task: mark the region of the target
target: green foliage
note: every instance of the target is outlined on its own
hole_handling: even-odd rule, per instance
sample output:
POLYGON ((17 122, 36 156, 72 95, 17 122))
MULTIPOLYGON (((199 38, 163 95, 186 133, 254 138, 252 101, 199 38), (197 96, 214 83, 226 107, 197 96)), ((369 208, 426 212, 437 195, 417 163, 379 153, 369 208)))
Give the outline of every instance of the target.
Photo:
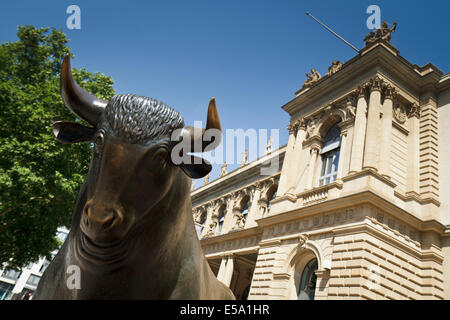
MULTIPOLYGON (((55 235, 58 226, 69 226, 77 195, 88 169, 91 153, 90 145, 86 143, 82 144, 64 145, 55 140, 51 131, 51 124, 57 120, 72 121, 79 121, 63 104, 59 90, 59 72, 63 57, 71 51, 66 45, 68 41, 65 34, 58 30, 46 28, 37 29, 32 26, 20 26, 17 33, 19 40, 15 42, 1 43, 0 48, 0 263, 8 262, 11 267, 20 267, 43 256, 50 256, 50 252, 58 247, 55 235)), ((108 99, 114 94, 111 78, 99 73, 90 73, 83 69, 78 71, 73 69, 74 78, 80 86, 101 98, 108 99)))

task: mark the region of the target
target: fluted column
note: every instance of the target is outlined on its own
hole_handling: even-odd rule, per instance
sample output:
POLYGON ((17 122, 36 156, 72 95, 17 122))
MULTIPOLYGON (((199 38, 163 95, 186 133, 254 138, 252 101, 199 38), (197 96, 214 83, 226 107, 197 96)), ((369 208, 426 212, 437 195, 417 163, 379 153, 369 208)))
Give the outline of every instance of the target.
POLYGON ((382 81, 379 77, 375 77, 371 82, 367 123, 367 127, 366 132, 364 153, 363 168, 368 168, 378 170, 377 166, 378 164, 379 135, 380 133, 380 121, 381 99, 381 85, 382 81))
POLYGON ((380 135, 379 154, 379 170, 382 175, 390 179, 391 150, 392 130, 392 119, 393 101, 395 94, 395 89, 389 85, 385 88, 384 96, 384 100, 382 108, 382 115, 380 135))
POLYGON ((351 153, 350 168, 349 172, 352 173, 356 172, 361 171, 363 162, 364 143, 365 141, 366 129, 367 117, 366 119, 367 111, 367 104, 365 94, 366 90, 366 86, 364 85, 358 88, 357 104, 356 111, 354 128, 353 133, 353 141, 351 153))

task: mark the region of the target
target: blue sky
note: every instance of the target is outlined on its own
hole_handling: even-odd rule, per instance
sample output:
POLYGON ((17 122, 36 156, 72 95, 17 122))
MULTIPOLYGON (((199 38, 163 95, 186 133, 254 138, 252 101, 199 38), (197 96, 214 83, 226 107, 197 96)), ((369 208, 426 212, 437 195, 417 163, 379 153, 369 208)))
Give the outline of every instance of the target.
MULTIPOLYGON (((208 100, 215 96, 224 128, 280 129, 280 145, 287 143, 289 117, 280 107, 294 97, 294 92, 299 89, 306 78, 305 74, 314 66, 323 76, 333 60, 347 61, 357 54, 305 14, 307 10, 359 49, 364 45, 363 38, 369 31, 366 25, 368 5, 375 4, 381 8, 381 21, 399 23, 390 43, 399 49, 402 56, 411 62, 421 65, 431 62, 445 73, 450 72, 450 44, 448 40, 450 3, 446 1, 266 1, 215 1, 39 1, 16 0, 1 3, 0 9, 0 41, 16 41, 17 25, 31 24, 37 27, 55 27, 65 32, 70 40, 69 45, 75 55, 72 66, 112 76, 115 82, 114 87, 117 93, 132 93, 160 99, 181 112, 187 125, 197 120, 205 121, 208 100), (66 28, 67 6, 75 4, 81 8, 81 30, 70 30, 66 28)), ((210 179, 217 177, 220 166, 216 166, 210 179)))

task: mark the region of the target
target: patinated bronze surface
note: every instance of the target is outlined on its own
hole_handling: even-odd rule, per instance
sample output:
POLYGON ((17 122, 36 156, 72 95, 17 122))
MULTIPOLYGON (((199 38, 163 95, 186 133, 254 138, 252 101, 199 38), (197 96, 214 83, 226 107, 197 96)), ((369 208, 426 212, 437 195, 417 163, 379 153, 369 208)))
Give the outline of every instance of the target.
MULTIPOLYGON (((196 234, 192 217, 190 196, 191 178, 200 178, 209 173, 212 167, 206 161, 176 164, 171 162, 171 151, 175 144, 170 135, 177 129, 182 129, 180 137, 190 136, 192 146, 200 144, 203 151, 218 143, 204 142, 203 136, 205 129, 197 130, 191 127, 185 127, 181 115, 169 106, 153 99, 132 95, 115 95, 109 102, 99 99, 83 90, 73 81, 69 59, 66 55, 61 70, 61 94, 66 106, 74 113, 93 126, 89 127, 77 123, 57 122, 52 126, 55 138, 64 143, 93 142, 93 156, 88 175, 78 197, 68 238, 43 275, 36 292, 35 299, 234 299, 231 290, 216 279, 207 262, 196 234), (67 273, 69 266, 78 266, 80 270, 80 289, 68 288, 67 281, 71 274, 67 273)), ((210 100, 206 129, 222 130, 214 98, 210 100)))

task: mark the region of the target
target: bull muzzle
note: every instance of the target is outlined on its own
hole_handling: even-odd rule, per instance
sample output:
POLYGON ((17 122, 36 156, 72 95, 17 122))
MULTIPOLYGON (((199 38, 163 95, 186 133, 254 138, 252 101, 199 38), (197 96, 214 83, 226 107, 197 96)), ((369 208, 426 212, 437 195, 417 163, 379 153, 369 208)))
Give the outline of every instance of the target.
POLYGON ((84 205, 81 223, 81 230, 92 240, 99 243, 109 242, 113 241, 120 240, 122 227, 124 219, 123 213, 119 205, 114 207, 104 205, 101 203, 96 203, 91 199, 84 205))

